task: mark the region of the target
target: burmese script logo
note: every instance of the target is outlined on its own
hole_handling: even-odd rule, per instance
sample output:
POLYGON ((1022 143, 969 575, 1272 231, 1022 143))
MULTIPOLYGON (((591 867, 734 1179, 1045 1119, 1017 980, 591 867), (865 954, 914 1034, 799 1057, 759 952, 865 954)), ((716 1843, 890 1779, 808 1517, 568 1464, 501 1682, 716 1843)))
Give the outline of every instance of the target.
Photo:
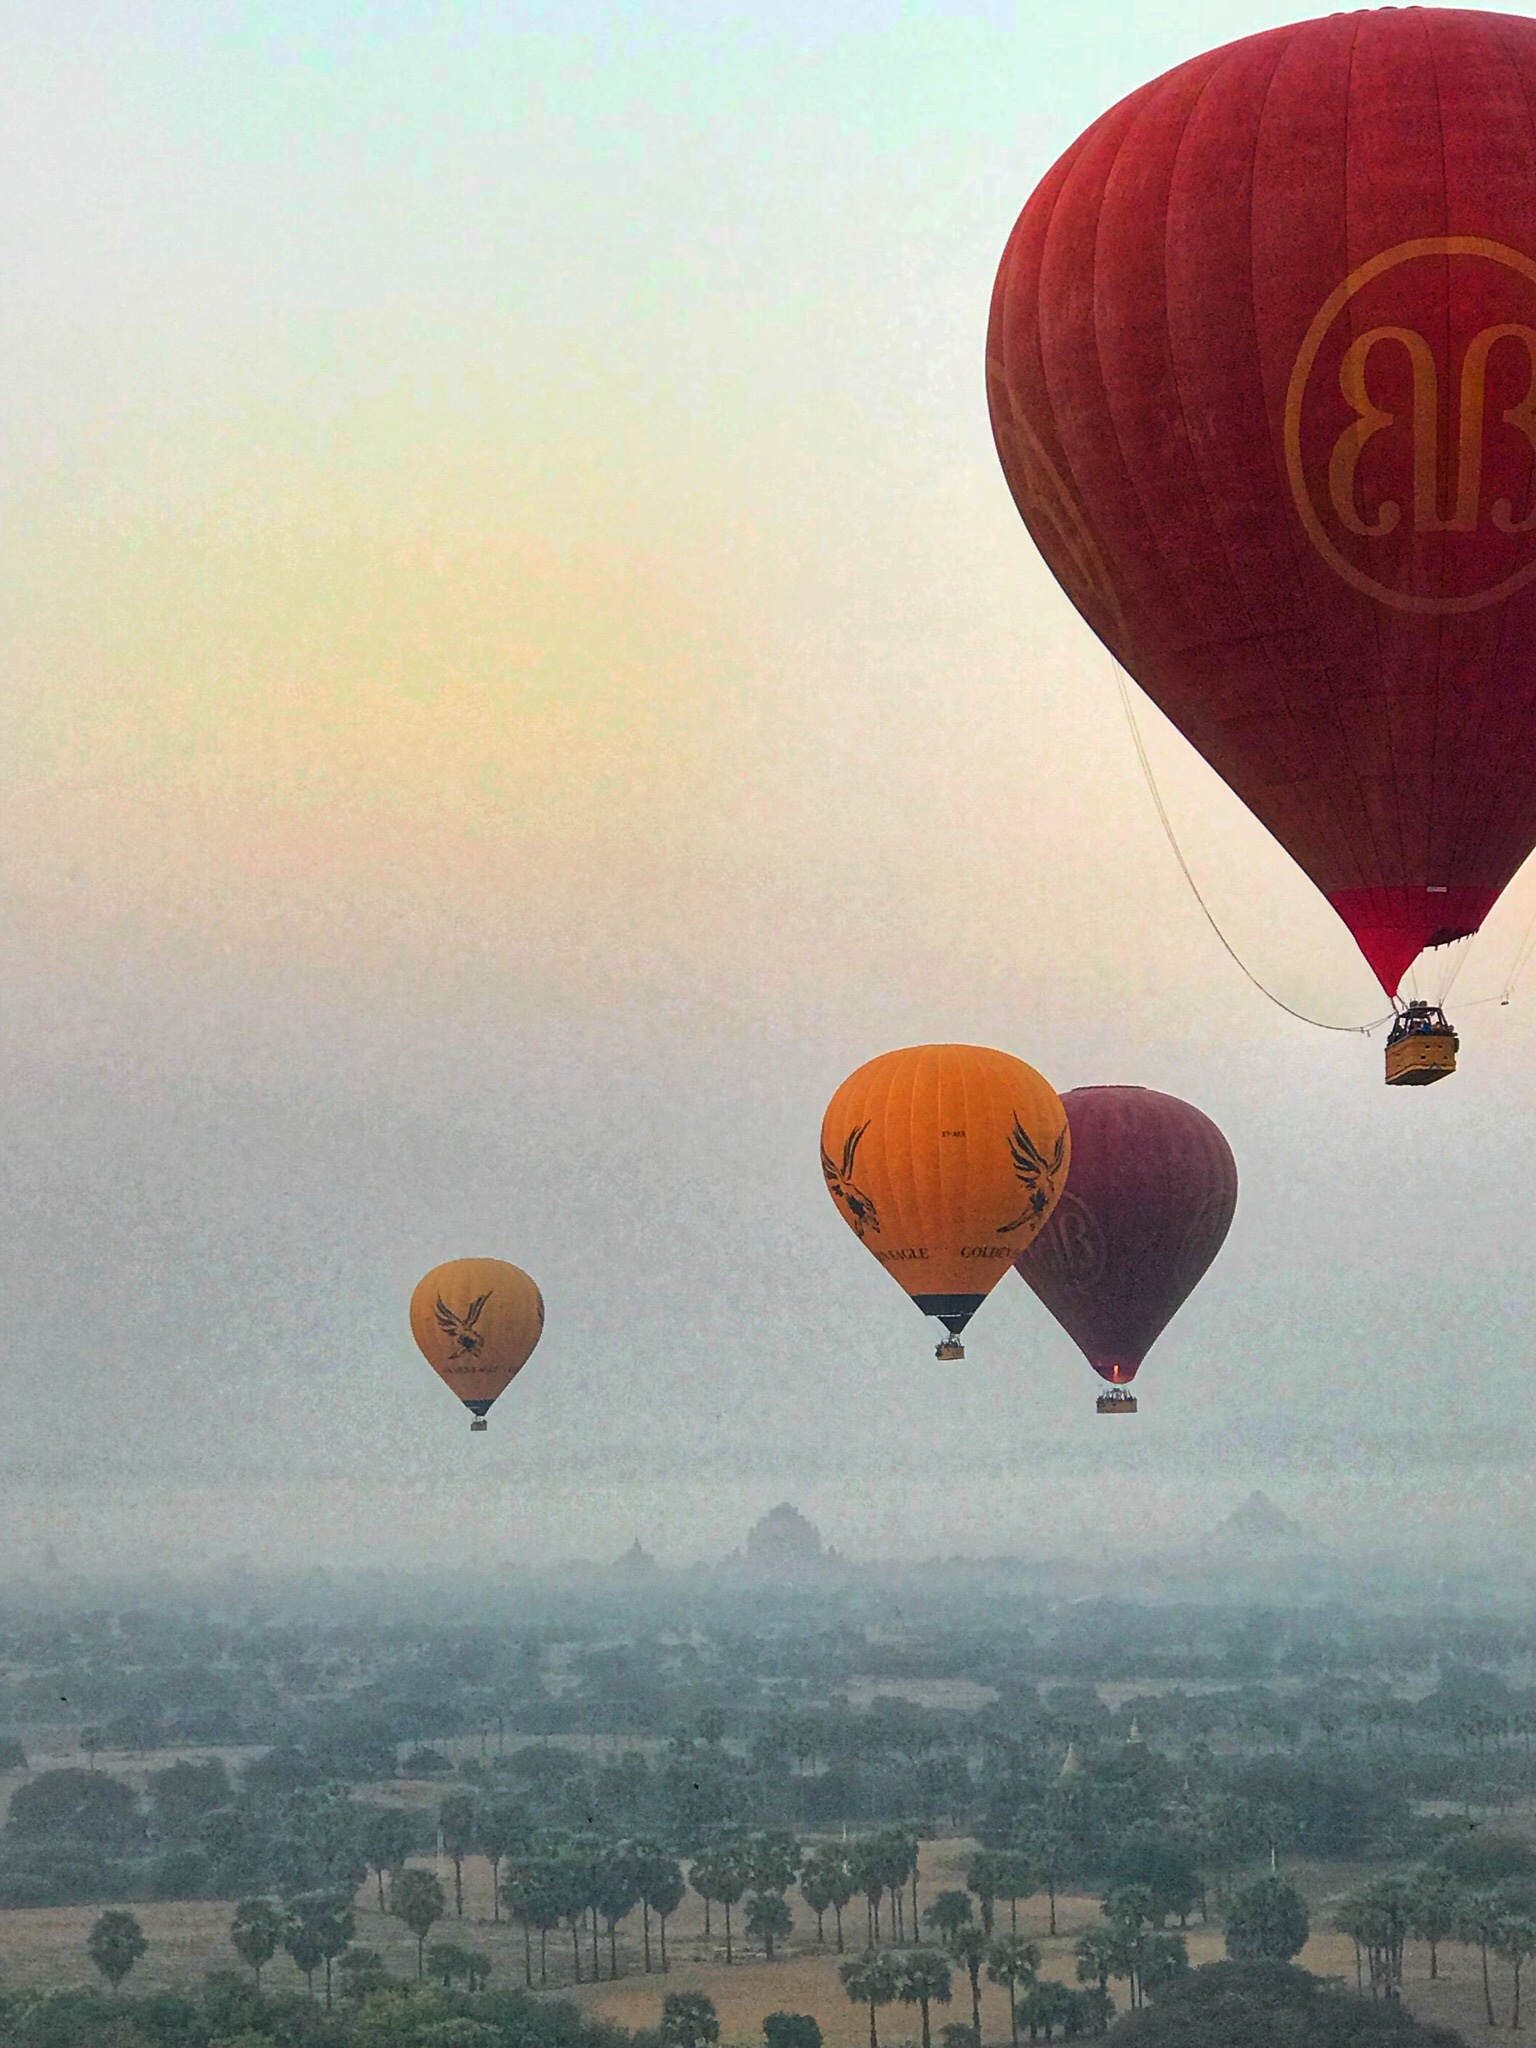
POLYGON ((439 1327, 451 1340, 450 1362, 477 1355, 484 1349, 485 1337, 476 1327, 481 1313, 491 1294, 485 1293, 473 1300, 464 1314, 460 1316, 450 1309, 439 1294, 436 1302, 435 1313, 439 1327))
POLYGON ((1468 613, 1501 602, 1536 576, 1536 260, 1505 245, 1474 236, 1435 236, 1403 242, 1360 265, 1329 295, 1308 329, 1289 379, 1283 428, 1291 497, 1318 554, 1351 586, 1393 609, 1424 614, 1468 613))
POLYGON ((1044 1268, 1060 1286, 1083 1293, 1101 1281, 1107 1265, 1107 1250, 1100 1225, 1085 1203, 1069 1189, 1061 1197, 1045 1230, 1035 1242, 1030 1254, 1033 1270, 1044 1268))
POLYGON ((1052 1152, 1047 1156, 1032 1140, 1015 1114, 1009 1145, 1015 1175, 1028 1191, 1027 1205, 1014 1220, 998 1227, 996 1235, 1009 1235, 1017 1231, 1026 1223, 1041 1216, 1050 1205, 1056 1177, 1062 1168, 1067 1140, 1066 1128, 1059 1134, 1052 1152))
POLYGON ((822 1168, 828 1187, 834 1198, 846 1211, 848 1219, 860 1240, 864 1240, 866 1228, 879 1235, 880 1227, 876 1205, 871 1197, 858 1188, 852 1177, 859 1144, 868 1126, 867 1121, 851 1131, 845 1142, 840 1166, 821 1145, 820 1152, 822 1168))

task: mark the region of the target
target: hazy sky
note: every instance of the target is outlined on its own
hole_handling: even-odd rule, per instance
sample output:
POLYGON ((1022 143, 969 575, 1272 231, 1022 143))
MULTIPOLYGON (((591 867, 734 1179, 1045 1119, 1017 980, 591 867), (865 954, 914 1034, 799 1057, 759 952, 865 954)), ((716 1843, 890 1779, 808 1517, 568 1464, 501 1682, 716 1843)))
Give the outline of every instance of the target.
MULTIPOLYGON (((1519 878, 1457 981, 1465 1071, 1432 1092, 1383 1090, 1380 1042, 1305 1030, 1253 993, 1204 926, 1158 830, 1103 654, 1044 572, 1007 496, 987 429, 981 357, 991 280, 1010 224, 1042 172, 1099 110, 1186 55, 1308 10, 1227 6, 444 5, 57 0, 0 14, 0 777, 4 1321, 0 1345, 0 1548, 115 1561, 610 1556, 637 1534, 669 1561, 711 1553, 787 1493, 855 1555, 1177 1538, 1261 1483, 1291 1510, 1370 1547, 1530 1535, 1536 976, 1507 1009, 1492 1003, 1536 900, 1536 875, 1519 878), (848 1070, 888 1046, 949 1037, 1005 1046, 1068 1086, 1134 1080, 1189 1096, 1227 1130, 1243 1182, 1229 1249, 1147 1364, 1135 1423, 1100 1422, 1087 1365, 1011 1276, 974 1322, 961 1368, 834 1214, 816 1164, 821 1109, 848 1070), (467 1251, 512 1257, 545 1288, 548 1336, 480 1438, 413 1349, 404 1304, 422 1270, 467 1251)), ((1148 739, 1191 861, 1238 946, 1290 1001, 1344 1021, 1378 1015, 1381 995, 1332 912, 1178 738, 1144 708, 1148 739)))

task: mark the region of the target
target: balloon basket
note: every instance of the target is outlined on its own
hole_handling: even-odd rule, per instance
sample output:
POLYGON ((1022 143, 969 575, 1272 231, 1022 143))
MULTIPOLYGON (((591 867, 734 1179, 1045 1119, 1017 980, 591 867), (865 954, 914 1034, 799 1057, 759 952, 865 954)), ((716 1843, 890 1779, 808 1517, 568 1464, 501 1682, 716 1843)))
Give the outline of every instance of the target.
POLYGON ((1097 1397, 1095 1410, 1101 1415, 1135 1414, 1138 1410, 1138 1401, 1136 1396, 1122 1389, 1114 1389, 1097 1397))
POLYGON ((485 1417, 476 1417, 470 1424, 471 1433, 481 1433, 487 1431, 488 1423, 485 1417))
POLYGON ((1385 1081, 1388 1086, 1427 1086, 1455 1072, 1460 1041, 1439 1007, 1422 1002, 1413 1002, 1400 1013, 1389 1036, 1385 1051, 1385 1081))
POLYGON ((951 1338, 938 1343, 934 1356, 941 1362, 954 1362, 963 1360, 965 1356, 963 1344, 956 1339, 951 1338))

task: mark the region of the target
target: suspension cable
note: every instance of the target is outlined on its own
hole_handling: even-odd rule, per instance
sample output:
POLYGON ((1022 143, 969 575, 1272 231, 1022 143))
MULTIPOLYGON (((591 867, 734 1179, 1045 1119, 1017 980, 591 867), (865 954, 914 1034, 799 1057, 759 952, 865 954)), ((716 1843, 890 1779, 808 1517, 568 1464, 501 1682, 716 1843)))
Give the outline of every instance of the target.
POLYGON ((1363 1024, 1340 1024, 1314 1018, 1292 1007, 1258 979, 1227 938, 1205 900, 1183 854, 1159 790, 1137 720, 1126 674, 1117 661, 1114 665, 1120 697, 1142 772, 1165 836, 1200 911, 1226 953, 1252 985, 1275 1006, 1297 1020, 1319 1029, 1353 1035, 1367 1035, 1396 1016, 1396 1007, 1383 1016, 1363 1024))

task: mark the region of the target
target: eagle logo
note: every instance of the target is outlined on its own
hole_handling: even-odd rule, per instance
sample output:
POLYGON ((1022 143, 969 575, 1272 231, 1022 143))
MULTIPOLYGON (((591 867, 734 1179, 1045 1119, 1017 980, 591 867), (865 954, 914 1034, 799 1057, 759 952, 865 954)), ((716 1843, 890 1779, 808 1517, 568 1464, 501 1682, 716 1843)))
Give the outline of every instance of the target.
POLYGON ((866 1228, 878 1234, 881 1226, 873 1199, 856 1186, 852 1179, 858 1146, 868 1125, 867 1121, 850 1132, 844 1146, 841 1165, 834 1161, 822 1144, 821 1163, 825 1179, 833 1197, 846 1211, 850 1222, 860 1240, 865 1238, 866 1228))
POLYGON ((450 1309, 439 1294, 434 1311, 439 1328, 452 1340, 451 1361, 476 1355, 484 1349, 485 1336, 475 1328, 483 1309, 490 1296, 489 1292, 473 1300, 462 1317, 450 1309))
POLYGON ((1067 1140, 1066 1128, 1060 1133, 1049 1159, 1039 1148, 1024 1129, 1016 1112, 1009 1140, 1009 1147, 1015 1174, 1028 1192, 1028 1204, 1014 1220, 998 1228, 997 1235, 1012 1234, 1032 1219, 1041 1217, 1049 1206, 1056 1176, 1062 1168, 1067 1140))

